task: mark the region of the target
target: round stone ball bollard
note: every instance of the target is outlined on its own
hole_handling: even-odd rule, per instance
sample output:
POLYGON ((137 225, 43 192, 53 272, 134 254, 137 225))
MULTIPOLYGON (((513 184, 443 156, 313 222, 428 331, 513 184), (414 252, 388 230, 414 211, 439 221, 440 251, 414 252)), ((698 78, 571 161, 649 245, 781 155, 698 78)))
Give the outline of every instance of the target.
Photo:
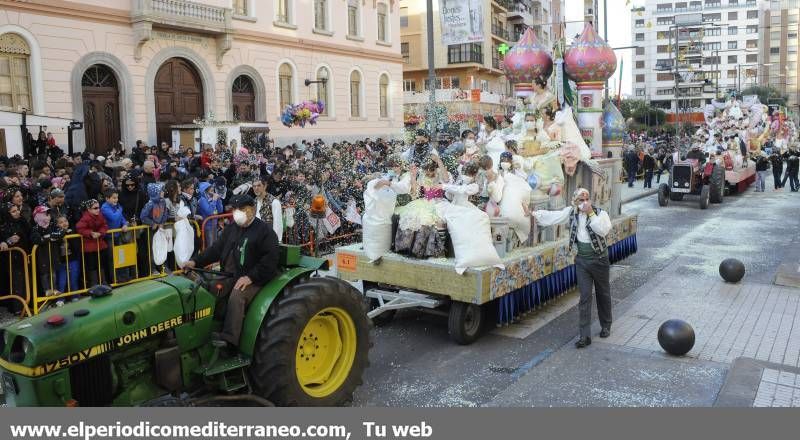
POLYGON ((660 345, 667 353, 677 356, 682 356, 689 352, 693 347, 695 342, 695 334, 693 328, 689 324, 684 321, 676 319, 672 319, 664 322, 659 328, 657 337, 660 345))
POLYGON ((745 266, 740 260, 733 258, 729 258, 721 261, 719 268, 719 273, 724 280, 729 283, 737 283, 745 276, 745 266))

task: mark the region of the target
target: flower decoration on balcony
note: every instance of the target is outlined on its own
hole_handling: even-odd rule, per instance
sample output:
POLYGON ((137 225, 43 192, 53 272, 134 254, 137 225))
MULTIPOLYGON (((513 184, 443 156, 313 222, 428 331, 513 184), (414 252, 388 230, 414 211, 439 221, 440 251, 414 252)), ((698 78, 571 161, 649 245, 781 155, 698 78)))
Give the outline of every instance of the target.
POLYGON ((404 121, 404 125, 409 126, 415 126, 422 122, 422 117, 418 115, 414 114, 407 114, 404 121))
POLYGON ((291 127, 296 126, 305 127, 306 124, 315 125, 318 117, 323 112, 325 107, 323 101, 303 101, 302 103, 290 105, 287 105, 281 115, 281 121, 285 127, 291 127))

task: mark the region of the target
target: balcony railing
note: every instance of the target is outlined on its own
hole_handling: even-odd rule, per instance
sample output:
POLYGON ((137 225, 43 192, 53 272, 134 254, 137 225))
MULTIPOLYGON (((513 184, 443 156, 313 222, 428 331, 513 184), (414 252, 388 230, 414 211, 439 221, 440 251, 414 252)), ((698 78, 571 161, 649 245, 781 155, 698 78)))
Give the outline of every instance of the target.
POLYGON ((509 10, 513 8, 514 4, 515 3, 511 0, 493 0, 494 3, 507 10, 509 10))
POLYGON ((133 0, 132 17, 132 22, 149 22, 160 25, 179 28, 203 33, 222 34, 231 32, 232 24, 232 9, 183 0, 133 0))
POLYGON ((232 9, 184 0, 132 0, 131 19, 136 40, 135 58, 140 61, 142 54, 142 48, 152 37, 153 27, 182 30, 202 34, 213 35, 217 40, 217 65, 222 66, 222 57, 231 48, 233 38, 232 9))
POLYGON ((509 30, 501 26, 495 25, 497 24, 492 24, 491 29, 493 35, 501 39, 508 40, 510 40, 510 34, 509 30))
POLYGON ((500 70, 501 68, 501 62, 499 58, 500 57, 492 57, 492 68, 500 70))

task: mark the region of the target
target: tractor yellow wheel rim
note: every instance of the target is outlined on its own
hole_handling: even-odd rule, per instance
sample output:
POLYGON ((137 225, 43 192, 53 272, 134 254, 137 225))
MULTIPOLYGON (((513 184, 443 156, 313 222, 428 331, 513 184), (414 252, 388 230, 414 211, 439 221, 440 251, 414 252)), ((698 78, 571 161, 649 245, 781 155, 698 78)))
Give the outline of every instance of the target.
POLYGON ((296 355, 296 373, 298 381, 305 393, 312 397, 321 398, 331 395, 341 387, 347 379, 351 370, 356 355, 357 339, 356 329, 353 320, 345 310, 335 307, 330 307, 322 310, 310 319, 301 333, 297 346, 296 355))

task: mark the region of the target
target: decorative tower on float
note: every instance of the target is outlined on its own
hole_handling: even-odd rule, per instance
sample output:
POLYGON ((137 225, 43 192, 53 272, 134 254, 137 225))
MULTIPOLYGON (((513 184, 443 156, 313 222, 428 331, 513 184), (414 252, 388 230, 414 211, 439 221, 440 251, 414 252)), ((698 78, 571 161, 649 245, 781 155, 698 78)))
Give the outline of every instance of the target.
POLYGON ((553 70, 553 63, 552 59, 544 47, 540 45, 532 29, 528 28, 523 34, 518 42, 505 54, 503 62, 507 79, 514 85, 514 93, 517 98, 526 98, 533 95, 533 79, 539 77, 549 78, 553 70))
POLYGON ((611 157, 618 158, 622 157, 623 140, 626 132, 626 123, 621 113, 615 105, 610 100, 607 101, 603 112, 602 121, 602 143, 603 151, 607 153, 611 151, 611 157))
POLYGON ((605 81, 612 76, 616 69, 616 57, 613 51, 603 39, 598 36, 592 24, 587 22, 582 33, 571 45, 566 51, 564 59, 566 75, 577 84, 577 101, 578 125, 584 138, 591 141, 589 145, 593 157, 603 157, 601 122, 603 113, 602 104, 602 97, 605 81))

